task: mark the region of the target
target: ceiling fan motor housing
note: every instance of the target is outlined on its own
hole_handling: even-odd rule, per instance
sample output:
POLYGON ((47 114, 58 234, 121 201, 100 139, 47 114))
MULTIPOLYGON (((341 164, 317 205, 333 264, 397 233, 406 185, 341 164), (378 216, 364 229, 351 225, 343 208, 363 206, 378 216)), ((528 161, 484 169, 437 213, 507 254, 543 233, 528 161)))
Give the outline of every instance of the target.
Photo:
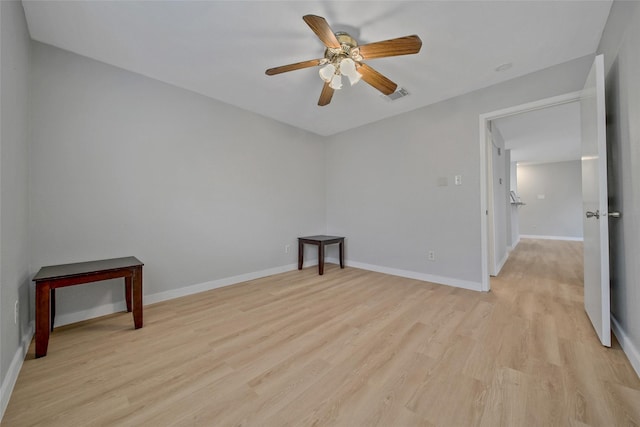
POLYGON ((336 32, 335 35, 341 46, 340 48, 334 48, 328 47, 325 51, 324 57, 330 62, 333 62, 341 58, 345 58, 349 57, 356 61, 361 61, 362 57, 360 56, 357 41, 346 32, 336 32))

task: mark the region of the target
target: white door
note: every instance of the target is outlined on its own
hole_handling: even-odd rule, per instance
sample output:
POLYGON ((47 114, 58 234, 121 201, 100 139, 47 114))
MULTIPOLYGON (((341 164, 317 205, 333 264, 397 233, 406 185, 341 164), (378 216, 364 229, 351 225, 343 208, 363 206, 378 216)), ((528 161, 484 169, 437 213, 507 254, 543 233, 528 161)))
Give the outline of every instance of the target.
POLYGON ((584 299, 585 309, 603 346, 611 346, 610 312, 609 263, 607 172, 604 85, 604 70, 603 55, 598 55, 595 59, 581 95, 582 149, 582 174, 584 249, 584 299))

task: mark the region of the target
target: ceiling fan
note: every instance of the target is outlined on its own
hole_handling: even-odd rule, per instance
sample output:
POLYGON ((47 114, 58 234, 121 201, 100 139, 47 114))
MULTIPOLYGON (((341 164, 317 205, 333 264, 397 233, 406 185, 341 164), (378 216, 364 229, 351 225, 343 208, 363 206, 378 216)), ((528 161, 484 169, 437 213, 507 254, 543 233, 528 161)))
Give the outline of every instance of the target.
POLYGON ((387 96, 391 94, 397 89, 397 84, 361 61, 372 59, 401 55, 416 54, 421 50, 422 40, 416 35, 407 36, 363 45, 359 46, 354 38, 344 32, 333 32, 326 20, 322 17, 314 15, 306 15, 302 17, 326 47, 323 58, 315 59, 267 69, 266 74, 270 76, 286 72, 317 66, 323 66, 319 72, 324 84, 318 103, 319 107, 330 104, 334 91, 342 87, 342 77, 346 76, 352 85, 356 83, 361 79, 387 96))

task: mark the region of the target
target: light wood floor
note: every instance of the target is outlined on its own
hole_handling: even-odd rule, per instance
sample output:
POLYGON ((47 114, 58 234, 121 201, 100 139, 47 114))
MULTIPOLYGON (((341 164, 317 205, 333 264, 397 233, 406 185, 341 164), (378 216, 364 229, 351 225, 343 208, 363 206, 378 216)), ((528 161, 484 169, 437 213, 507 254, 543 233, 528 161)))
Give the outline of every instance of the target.
POLYGON ((328 267, 322 277, 312 267, 149 306, 145 310, 145 328, 134 331, 131 316, 123 313, 58 329, 51 336, 48 356, 34 361, 32 345, 3 420, 3 426, 149 425, 264 426, 570 426, 640 425, 640 382, 617 343, 610 350, 600 346, 582 307, 582 248, 580 243, 522 240, 497 279, 492 280, 492 293, 480 293, 349 268, 328 267))

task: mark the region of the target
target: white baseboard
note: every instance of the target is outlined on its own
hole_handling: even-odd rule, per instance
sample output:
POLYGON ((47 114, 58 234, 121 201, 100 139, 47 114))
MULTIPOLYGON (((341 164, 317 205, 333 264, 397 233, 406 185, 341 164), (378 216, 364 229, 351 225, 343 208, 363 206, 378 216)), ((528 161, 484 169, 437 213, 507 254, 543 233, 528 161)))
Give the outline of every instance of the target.
POLYGON ((624 331, 617 319, 612 315, 611 320, 612 330, 617 339, 635 371, 639 378, 640 376, 640 352, 629 337, 624 331))
POLYGON ((522 236, 518 236, 518 238, 512 245, 507 247, 508 252, 510 252, 514 250, 517 246, 520 241, 520 237, 522 236))
POLYGON ((584 237, 576 237, 558 236, 536 235, 520 235, 520 238, 539 239, 554 240, 575 241, 584 241, 584 237))
POLYGON ((34 334, 34 322, 30 322, 26 332, 22 337, 20 346, 17 348, 8 370, 0 388, 0 420, 2 420, 10 399, 14 387, 17 380, 26 355, 28 351, 30 344, 34 334))
POLYGON ((497 276, 500 272, 507 260, 509 255, 509 251, 507 251, 504 256, 498 263, 496 267, 496 270, 495 275, 497 276))
MULTIPOLYGON (((190 295, 231 285, 290 271, 297 269, 297 264, 291 264, 282 266, 245 274, 230 277, 211 281, 180 288, 143 296, 145 305, 150 304, 190 295)), ((317 264, 317 260, 304 263, 303 267, 306 267, 317 264)))
MULTIPOLYGON (((482 291, 481 283, 440 276, 393 268, 352 261, 348 261, 346 265, 353 267, 376 272, 414 279, 460 288, 477 291, 482 291)), ((327 258, 337 264, 340 260, 327 258)))
POLYGON ((126 305, 124 301, 113 303, 105 304, 85 310, 62 314, 56 313, 54 324, 54 327, 58 327, 82 321, 119 312, 126 311, 126 305))

